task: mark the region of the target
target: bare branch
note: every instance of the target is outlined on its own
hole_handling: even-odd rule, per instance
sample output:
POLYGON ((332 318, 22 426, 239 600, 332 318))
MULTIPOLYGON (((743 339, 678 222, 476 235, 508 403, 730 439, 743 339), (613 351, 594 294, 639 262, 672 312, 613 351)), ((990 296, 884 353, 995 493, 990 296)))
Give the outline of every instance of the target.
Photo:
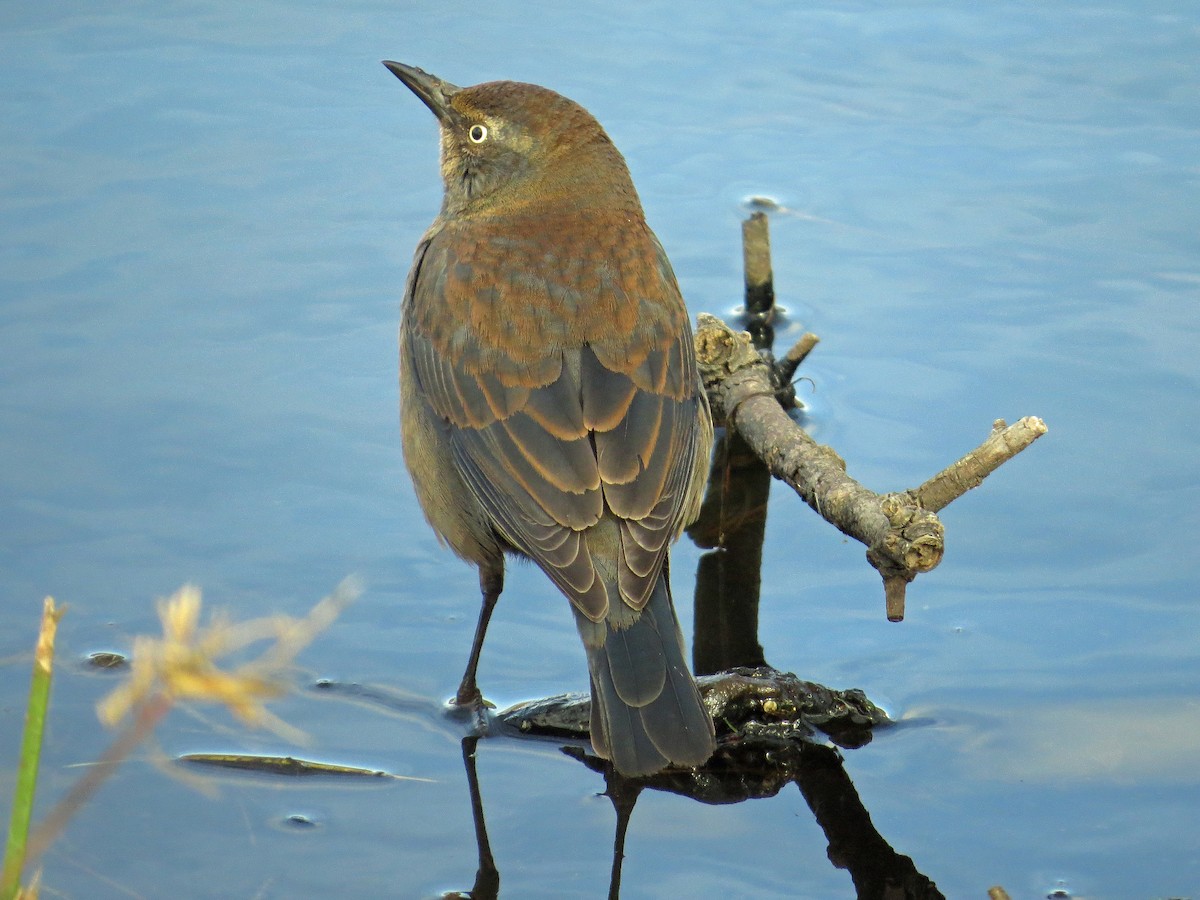
POLYGON ((887 616, 892 622, 903 619, 906 585, 919 574, 936 568, 944 552, 944 529, 934 513, 971 488, 1047 430, 1041 419, 1025 418, 1010 428, 999 422, 984 444, 915 490, 878 495, 847 475, 845 463, 835 451, 812 440, 776 401, 769 363, 755 350, 747 333, 736 333, 714 316, 701 313, 696 338, 697 357, 717 422, 735 428, 775 477, 789 485, 826 521, 867 546, 867 558, 884 579, 887 616))
POLYGON ((1038 417, 1026 417, 1009 427, 1001 418, 993 423, 991 434, 980 446, 931 478, 912 492, 919 503, 925 508, 936 512, 971 489, 979 486, 988 475, 1047 432, 1047 425, 1038 417))

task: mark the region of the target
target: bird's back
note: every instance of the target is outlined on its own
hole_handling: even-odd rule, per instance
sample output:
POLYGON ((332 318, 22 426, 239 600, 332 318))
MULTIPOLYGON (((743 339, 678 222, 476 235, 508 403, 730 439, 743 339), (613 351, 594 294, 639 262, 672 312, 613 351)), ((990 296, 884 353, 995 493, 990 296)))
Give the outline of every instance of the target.
POLYGON ((433 412, 448 424, 455 462, 508 544, 538 562, 586 616, 598 621, 618 598, 638 609, 644 605, 669 543, 696 510, 696 458, 707 453, 707 413, 696 375, 686 311, 665 254, 641 218, 598 210, 591 217, 495 216, 438 223, 428 236, 414 271, 404 309, 404 348, 433 412), (614 579, 596 578, 592 546, 612 559, 614 579), (616 545, 604 533, 584 534, 606 516, 618 522, 616 545))

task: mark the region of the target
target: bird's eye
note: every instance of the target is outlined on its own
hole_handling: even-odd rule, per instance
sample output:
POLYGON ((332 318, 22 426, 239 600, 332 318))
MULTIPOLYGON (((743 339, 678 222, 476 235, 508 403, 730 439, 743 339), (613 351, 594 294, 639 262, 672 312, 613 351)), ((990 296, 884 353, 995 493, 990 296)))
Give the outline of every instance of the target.
POLYGON ((483 143, 487 138, 489 133, 487 127, 481 124, 473 124, 468 131, 468 137, 471 142, 477 144, 483 143))

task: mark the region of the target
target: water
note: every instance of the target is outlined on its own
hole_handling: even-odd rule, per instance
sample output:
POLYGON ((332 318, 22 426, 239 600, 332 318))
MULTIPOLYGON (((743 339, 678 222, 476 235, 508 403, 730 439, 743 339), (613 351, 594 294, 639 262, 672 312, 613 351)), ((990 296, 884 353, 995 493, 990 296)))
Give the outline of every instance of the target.
MULTIPOLYGON (((293 753, 431 779, 353 785, 224 777, 213 799, 137 758, 82 812, 46 862, 45 884, 65 897, 424 896, 471 887, 478 861, 457 731, 434 711, 457 683, 475 613, 475 575, 440 551, 417 514, 397 449, 394 333, 399 295, 413 246, 439 203, 433 120, 377 60, 407 60, 463 85, 500 76, 544 83, 588 105, 622 148, 693 310, 727 314, 740 294, 739 221, 745 196, 765 193, 785 206, 771 221, 777 289, 793 323, 778 344, 813 329, 824 341, 804 367, 810 431, 839 450, 858 479, 879 490, 914 486, 983 439, 995 417, 1043 416, 1050 434, 944 513, 946 562, 911 586, 905 624, 886 623, 878 580, 852 545, 777 487, 767 527, 761 636, 773 664, 837 687, 859 686, 909 723, 846 755, 845 769, 879 833, 948 896, 979 896, 999 882, 1015 896, 1195 896, 1200 890, 1196 593, 1198 395, 1200 16, 1175 4, 749 4, 449 8, 442 4, 163 4, 8 6, 0 14, 0 543, 0 760, 14 759, 36 612, 44 593, 67 603, 41 799, 49 803, 107 743, 90 708, 114 682, 69 663, 96 649, 128 650, 132 635, 156 629, 152 600, 191 580, 240 616, 301 611, 353 570, 369 591, 302 657, 298 685, 319 677, 386 686, 417 699, 401 714, 299 691, 273 708, 313 738, 308 749, 231 729, 222 714, 173 715, 158 735, 161 751, 293 753), (293 813, 314 819, 311 830, 281 825, 293 813)), ((850 876, 828 862, 825 837, 796 789, 766 801, 712 808, 660 793, 640 797, 627 840, 623 897, 853 896, 850 876)), ((478 748, 479 779, 504 897, 604 896, 611 862, 613 812, 598 779, 548 745, 491 740, 478 748)), ((483 661, 480 680, 498 704, 584 686, 584 660, 561 602, 533 570, 514 570, 483 661)), ((684 598, 698 552, 684 542, 672 570, 684 598)))

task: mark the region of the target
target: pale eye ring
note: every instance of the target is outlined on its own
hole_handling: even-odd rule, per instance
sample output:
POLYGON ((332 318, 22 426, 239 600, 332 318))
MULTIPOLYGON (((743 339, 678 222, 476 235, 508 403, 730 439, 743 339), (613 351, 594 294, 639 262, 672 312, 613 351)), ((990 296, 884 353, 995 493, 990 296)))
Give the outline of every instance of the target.
POLYGON ((471 142, 477 144, 483 143, 488 138, 488 128, 482 124, 473 124, 468 131, 468 137, 471 142))

